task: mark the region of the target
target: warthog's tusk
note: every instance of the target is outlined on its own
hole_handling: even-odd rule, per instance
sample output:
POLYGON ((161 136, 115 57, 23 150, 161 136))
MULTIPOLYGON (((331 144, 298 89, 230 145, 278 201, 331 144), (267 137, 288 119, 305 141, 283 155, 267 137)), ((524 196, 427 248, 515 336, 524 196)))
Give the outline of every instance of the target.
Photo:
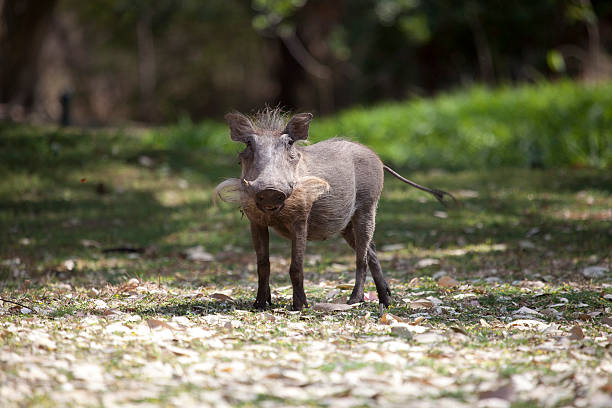
POLYGON ((245 185, 245 186, 249 186, 249 181, 245 180, 247 179, 242 179, 242 180, 245 185))

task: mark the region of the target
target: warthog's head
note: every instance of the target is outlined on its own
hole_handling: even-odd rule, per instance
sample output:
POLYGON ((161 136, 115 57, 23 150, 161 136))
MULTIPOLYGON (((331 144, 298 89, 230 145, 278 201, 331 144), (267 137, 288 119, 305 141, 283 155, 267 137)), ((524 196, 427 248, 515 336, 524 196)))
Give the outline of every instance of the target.
POLYGON ((291 196, 299 181, 298 165, 302 156, 294 144, 296 141, 305 140, 308 136, 309 123, 312 118, 312 114, 308 113, 297 114, 287 121, 279 110, 266 110, 251 119, 240 113, 230 113, 225 116, 230 128, 231 139, 245 144, 245 148, 239 155, 242 168, 241 181, 241 189, 250 196, 259 210, 270 214, 280 211, 283 207, 287 199, 291 196))

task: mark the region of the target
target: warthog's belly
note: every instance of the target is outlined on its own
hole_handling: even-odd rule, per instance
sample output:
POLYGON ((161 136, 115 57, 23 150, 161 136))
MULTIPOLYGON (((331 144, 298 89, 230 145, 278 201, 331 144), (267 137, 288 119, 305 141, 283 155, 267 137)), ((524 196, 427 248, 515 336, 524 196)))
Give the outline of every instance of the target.
POLYGON ((308 224, 308 240, 323 240, 339 233, 348 225, 354 213, 354 200, 344 200, 340 203, 333 196, 327 197, 324 196, 314 204, 309 215, 308 224))

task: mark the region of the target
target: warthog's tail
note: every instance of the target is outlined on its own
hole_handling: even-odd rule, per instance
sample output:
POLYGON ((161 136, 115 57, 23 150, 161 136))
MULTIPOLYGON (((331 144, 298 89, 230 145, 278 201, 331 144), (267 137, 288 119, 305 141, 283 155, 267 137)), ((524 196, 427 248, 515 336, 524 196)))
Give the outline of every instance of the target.
POLYGON ((445 206, 444 196, 449 196, 454 202, 457 207, 459 204, 453 195, 445 191, 436 189, 429 188, 418 184, 412 181, 405 178, 395 171, 384 164, 383 169, 403 182, 423 191, 427 192, 433 195, 439 202, 445 206))

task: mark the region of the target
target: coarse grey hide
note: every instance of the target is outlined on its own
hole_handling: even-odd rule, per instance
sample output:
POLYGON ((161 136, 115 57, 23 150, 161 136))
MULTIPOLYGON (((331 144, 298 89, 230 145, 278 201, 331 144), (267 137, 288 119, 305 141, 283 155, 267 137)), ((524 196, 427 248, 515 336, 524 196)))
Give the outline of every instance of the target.
POLYGON ((374 151, 361 144, 336 138, 309 145, 302 142, 307 139, 312 114, 302 113, 289 118, 278 109, 266 109, 251 117, 238 113, 226 114, 232 140, 243 143, 246 148, 239 154, 242 171, 240 179, 228 179, 215 188, 215 197, 238 203, 249 220, 253 244, 257 257, 258 289, 254 307, 261 309, 272 303, 269 282, 270 271, 269 252, 269 227, 293 243, 289 272, 293 288, 293 310, 300 310, 308 305, 303 285, 303 261, 307 240, 322 240, 340 233, 356 254, 356 274, 355 285, 347 303, 351 304, 363 301, 366 275, 369 268, 374 280, 380 304, 389 307, 391 300, 389 287, 383 276, 373 239, 377 204, 383 187, 384 170, 412 185, 434 194, 440 200, 447 193, 424 187, 405 179, 384 165, 374 151))

